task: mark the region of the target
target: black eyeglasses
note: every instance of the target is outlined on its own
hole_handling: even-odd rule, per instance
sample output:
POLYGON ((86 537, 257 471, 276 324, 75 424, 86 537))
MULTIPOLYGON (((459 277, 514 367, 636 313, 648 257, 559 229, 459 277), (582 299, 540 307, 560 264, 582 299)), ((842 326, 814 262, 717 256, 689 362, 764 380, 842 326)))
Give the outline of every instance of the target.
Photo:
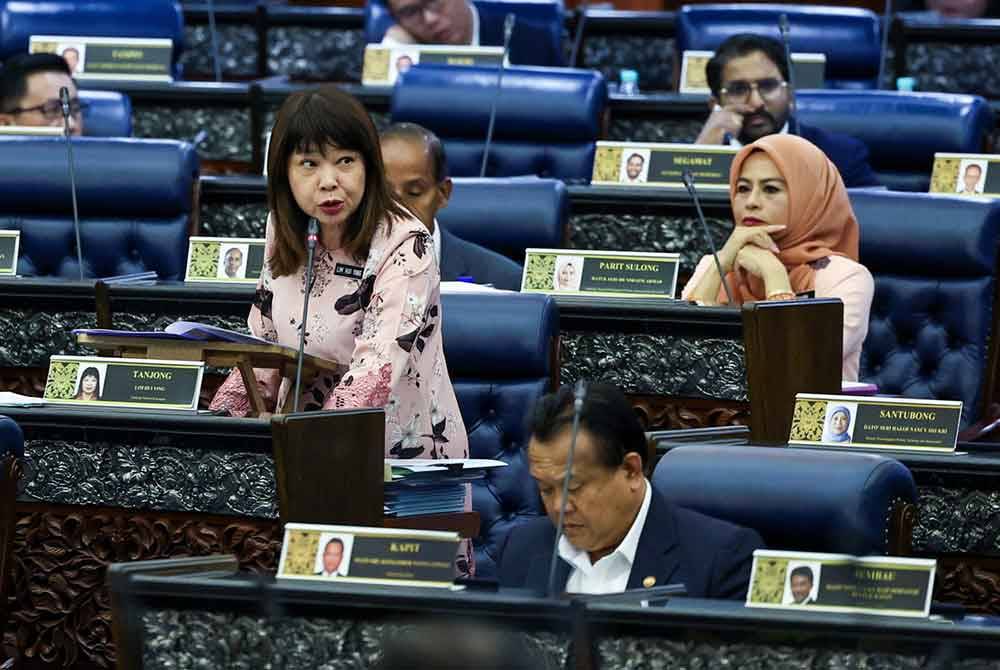
POLYGON ((732 81, 720 90, 721 95, 731 102, 745 102, 749 100, 752 91, 756 90, 764 101, 776 100, 788 85, 785 81, 775 78, 767 78, 754 81, 732 81))
POLYGON ((444 4, 442 0, 421 0, 420 2, 404 7, 399 8, 394 12, 400 23, 409 23, 422 22, 427 11, 431 11, 436 13, 440 12, 444 4))
MULTIPOLYGON (((23 114, 33 112, 38 112, 42 114, 46 120, 52 121, 61 118, 62 114, 62 103, 58 100, 50 100, 42 104, 31 107, 23 108, 17 108, 10 110, 6 113, 15 114, 23 114)), ((71 116, 80 116, 82 112, 88 108, 88 104, 83 102, 78 98, 72 98, 69 103, 69 111, 71 116)))

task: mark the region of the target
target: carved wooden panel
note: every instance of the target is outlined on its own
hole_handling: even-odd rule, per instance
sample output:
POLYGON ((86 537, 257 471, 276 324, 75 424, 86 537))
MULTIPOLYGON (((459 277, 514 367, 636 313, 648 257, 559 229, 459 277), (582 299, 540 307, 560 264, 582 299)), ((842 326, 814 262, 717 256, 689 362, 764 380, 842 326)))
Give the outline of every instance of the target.
POLYGON ((630 395, 629 397, 646 430, 661 430, 712 427, 749 424, 749 409, 747 403, 674 398, 650 395, 630 395))
POLYGON ((980 557, 964 556, 938 558, 938 567, 935 579, 934 600, 951 603, 961 603, 968 611, 995 615, 1000 614, 1000 560, 980 557))
POLYGON ((278 522, 243 518, 187 514, 146 513, 104 508, 57 507, 19 504, 15 537, 13 569, 7 589, 9 614, 6 646, 16 646, 27 667, 113 668, 116 663, 111 630, 110 598, 105 579, 107 565, 113 562, 220 553, 234 554, 243 570, 275 571, 280 548, 281 536, 278 522))

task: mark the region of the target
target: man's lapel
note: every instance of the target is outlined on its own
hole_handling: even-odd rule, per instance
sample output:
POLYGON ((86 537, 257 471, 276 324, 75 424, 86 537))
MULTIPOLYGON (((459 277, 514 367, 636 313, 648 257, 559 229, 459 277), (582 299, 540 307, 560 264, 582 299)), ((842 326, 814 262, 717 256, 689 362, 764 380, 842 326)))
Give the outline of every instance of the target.
POLYGON ((640 538, 627 585, 628 590, 654 586, 663 586, 671 583, 680 567, 680 551, 675 525, 669 504, 662 500, 653 488, 650 505, 640 538), (653 578, 652 584, 648 578, 653 578))
MULTIPOLYGON (((548 583, 551 553, 551 540, 548 547, 543 551, 539 551, 532 556, 526 586, 539 594, 548 595, 548 583)), ((561 594, 565 589, 571 570, 571 565, 561 558, 557 556, 555 587, 556 595, 561 594)))

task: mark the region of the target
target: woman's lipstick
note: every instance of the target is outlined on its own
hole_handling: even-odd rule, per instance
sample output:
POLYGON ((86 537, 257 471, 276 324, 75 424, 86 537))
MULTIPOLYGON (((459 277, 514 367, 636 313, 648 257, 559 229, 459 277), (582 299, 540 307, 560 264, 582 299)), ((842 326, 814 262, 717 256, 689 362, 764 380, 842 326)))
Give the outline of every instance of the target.
POLYGON ((320 204, 319 209, 328 216, 334 216, 340 213, 343 209, 345 205, 344 201, 340 201, 330 200, 320 204))

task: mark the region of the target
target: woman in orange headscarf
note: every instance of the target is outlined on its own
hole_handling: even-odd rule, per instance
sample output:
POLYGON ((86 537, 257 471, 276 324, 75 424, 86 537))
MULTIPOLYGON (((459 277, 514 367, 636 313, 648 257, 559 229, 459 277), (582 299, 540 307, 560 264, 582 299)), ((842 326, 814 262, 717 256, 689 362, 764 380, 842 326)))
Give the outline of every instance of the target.
MULTIPOLYGON (((844 303, 843 380, 857 380, 861 346, 866 335, 874 286, 870 272, 858 262, 859 228, 839 172, 820 149, 796 135, 769 135, 743 148, 735 157, 730 171, 730 191, 735 228, 718 255, 735 302, 790 299, 812 291, 816 297, 837 297, 844 303)), ((725 304, 729 301, 711 256, 703 257, 681 296, 705 304, 725 304)))

